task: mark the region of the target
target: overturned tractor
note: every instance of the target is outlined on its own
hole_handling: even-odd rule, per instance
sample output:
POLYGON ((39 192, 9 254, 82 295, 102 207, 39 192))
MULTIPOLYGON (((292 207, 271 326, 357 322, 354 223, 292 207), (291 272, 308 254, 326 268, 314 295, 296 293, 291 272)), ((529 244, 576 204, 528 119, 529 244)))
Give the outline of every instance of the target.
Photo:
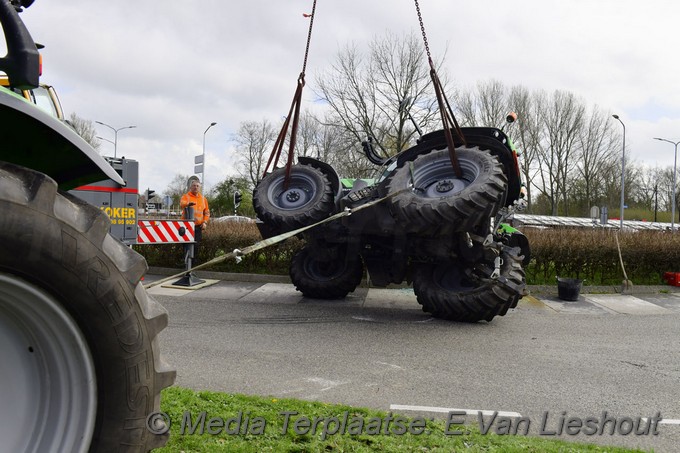
POLYGON ((382 287, 394 283, 411 282, 423 310, 439 318, 465 322, 488 321, 516 306, 525 291, 525 274, 522 266, 529 261, 529 247, 525 237, 504 222, 505 217, 524 206, 516 153, 508 136, 498 128, 461 128, 467 144, 457 139, 454 147, 460 173, 452 165, 443 129, 424 135, 416 145, 385 161, 378 162, 368 142, 365 148, 368 158, 381 164, 377 180, 354 180, 351 188, 343 185, 336 171, 326 163, 302 156, 290 169, 280 168, 266 175, 254 190, 253 198, 263 236, 267 237, 313 224, 344 210, 356 211, 335 221, 325 223, 301 233, 306 245, 293 258, 290 265, 290 276, 297 289, 309 297, 327 299, 343 298, 360 284, 365 266, 371 286, 382 287))
MULTIPOLYGON (((336 171, 329 164, 303 156, 293 165, 296 132, 316 4, 314 0, 303 66, 291 107, 271 154, 263 177, 254 190, 253 202, 260 221, 260 230, 264 238, 314 225, 300 233, 306 244, 290 262, 290 276, 297 289, 306 296, 317 298, 342 298, 359 286, 366 268, 371 285, 381 287, 392 283, 411 282, 423 310, 439 318, 466 322, 489 321, 516 306, 526 287, 523 266, 530 260, 529 247, 525 236, 503 222, 511 213, 524 206, 516 152, 508 136, 500 129, 488 127, 460 128, 446 99, 431 56, 418 0, 414 0, 429 63, 432 82, 442 120, 442 129, 420 137, 416 145, 389 158, 382 158, 375 153, 370 139, 363 143, 367 159, 379 166, 377 179, 369 180, 356 179, 348 188, 343 185, 336 171), (290 139, 286 166, 276 169, 287 135, 290 139)), ((512 122, 517 116, 510 114, 507 121, 512 122)))

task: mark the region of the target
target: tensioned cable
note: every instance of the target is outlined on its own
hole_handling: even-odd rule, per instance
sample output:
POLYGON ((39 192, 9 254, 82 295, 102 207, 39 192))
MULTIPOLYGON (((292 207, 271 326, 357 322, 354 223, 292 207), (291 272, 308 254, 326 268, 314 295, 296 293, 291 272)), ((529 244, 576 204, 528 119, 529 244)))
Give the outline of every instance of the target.
POLYGON ((430 73, 438 103, 444 132, 451 162, 457 177, 462 177, 462 174, 455 151, 455 146, 451 131, 453 127, 464 145, 467 146, 465 138, 446 97, 439 78, 436 72, 434 64, 431 55, 421 12, 418 0, 414 0, 423 39, 430 69, 430 73))
POLYGON ((304 16, 310 18, 310 21, 302 69, 297 81, 297 86, 290 109, 275 143, 262 176, 265 177, 271 167, 275 168, 278 164, 288 130, 290 126, 290 139, 288 156, 286 166, 286 174, 284 182, 284 190, 287 189, 292 165, 299 121, 300 107, 302 93, 305 83, 305 74, 308 58, 317 1, 314 0, 311 14, 304 16))

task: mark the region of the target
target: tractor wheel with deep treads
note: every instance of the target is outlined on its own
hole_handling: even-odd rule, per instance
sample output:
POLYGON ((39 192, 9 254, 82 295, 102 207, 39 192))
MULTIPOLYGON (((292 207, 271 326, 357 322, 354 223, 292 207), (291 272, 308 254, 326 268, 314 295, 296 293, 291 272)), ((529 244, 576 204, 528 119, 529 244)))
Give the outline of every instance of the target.
POLYGON ((358 286, 363 276, 363 265, 359 255, 348 255, 344 246, 324 247, 314 247, 308 245, 298 251, 291 261, 290 268, 290 275, 293 285, 307 297, 322 299, 341 299, 358 286))
POLYGON ((462 175, 456 176, 450 160, 448 150, 438 150, 419 156, 412 162, 407 162, 395 171, 388 184, 388 193, 398 192, 389 202, 391 211, 407 233, 427 233, 435 231, 458 232, 473 231, 485 223, 498 212, 503 203, 507 186, 507 180, 501 163, 487 151, 475 147, 455 149, 462 175), (411 190, 402 190, 412 186, 411 190))
POLYGON ((280 168, 265 176, 258 184, 253 193, 253 206, 260 220, 284 231, 288 231, 310 225, 326 218, 334 212, 334 200, 332 187, 326 175, 318 169, 307 165, 293 165, 286 185, 286 168, 280 168))
POLYGON ((167 324, 167 312, 147 294, 140 281, 148 266, 142 257, 108 234, 110 222, 101 210, 65 193, 58 192, 56 183, 44 174, 6 163, 0 163, 0 316, 0 338, 2 362, 0 369, 0 399, 3 403, 0 430, 3 448, 9 451, 57 451, 132 452, 147 451, 164 445, 167 439, 166 427, 161 420, 148 416, 160 410, 160 391, 174 382, 175 372, 164 364, 159 355, 157 335, 167 324))
POLYGON ((461 322, 477 322, 483 320, 490 321, 496 316, 504 316, 510 308, 514 308, 522 295, 526 284, 524 271, 521 265, 522 258, 518 247, 501 252, 500 277, 490 278, 494 268, 493 260, 481 261, 473 265, 455 261, 424 263, 416 264, 413 279, 413 287, 418 301, 422 306, 423 311, 431 313, 434 317, 461 322))

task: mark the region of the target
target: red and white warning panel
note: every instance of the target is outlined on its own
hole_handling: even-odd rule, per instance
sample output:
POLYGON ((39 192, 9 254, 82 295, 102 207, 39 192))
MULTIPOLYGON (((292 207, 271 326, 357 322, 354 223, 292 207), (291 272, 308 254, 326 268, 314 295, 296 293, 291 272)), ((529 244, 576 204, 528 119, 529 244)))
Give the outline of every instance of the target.
POLYGON ((181 220, 140 220, 138 223, 138 232, 137 243, 141 244, 187 243, 194 242, 194 222, 181 220))

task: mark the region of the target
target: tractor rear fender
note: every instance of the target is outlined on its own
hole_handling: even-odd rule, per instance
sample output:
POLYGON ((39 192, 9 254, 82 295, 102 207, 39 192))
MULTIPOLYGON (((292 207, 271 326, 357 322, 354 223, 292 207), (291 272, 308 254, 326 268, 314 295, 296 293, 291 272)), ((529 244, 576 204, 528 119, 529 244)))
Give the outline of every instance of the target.
POLYGON ((68 125, 48 114, 36 106, 14 95, 10 91, 0 87, 0 124, 5 125, 0 132, 0 160, 30 168, 43 173, 54 179, 61 190, 69 190, 76 187, 109 178, 124 187, 126 181, 83 139, 68 125))
POLYGON ((301 156, 298 158, 298 162, 303 165, 308 165, 316 168, 326 175, 331 184, 334 196, 334 201, 336 205, 342 195, 342 186, 338 175, 331 165, 313 158, 301 156))

